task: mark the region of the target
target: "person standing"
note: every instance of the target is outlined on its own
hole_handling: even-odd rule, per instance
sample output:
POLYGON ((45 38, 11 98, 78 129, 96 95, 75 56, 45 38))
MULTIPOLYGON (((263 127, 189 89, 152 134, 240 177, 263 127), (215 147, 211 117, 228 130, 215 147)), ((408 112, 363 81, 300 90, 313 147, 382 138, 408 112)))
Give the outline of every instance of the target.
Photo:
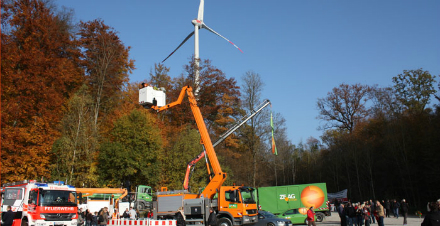
POLYGON ((390 213, 391 205, 389 200, 387 200, 385 204, 385 205, 386 214, 385 212, 386 217, 390 218, 388 217, 390 217, 390 213))
POLYGON ((130 218, 130 216, 128 208, 127 207, 122 216, 122 218, 130 218))
POLYGON ((147 215, 147 218, 153 219, 153 213, 151 209, 150 209, 147 215))
POLYGON ((98 213, 99 212, 95 211, 92 217, 91 226, 97 226, 98 224, 98 213))
POLYGON ((86 226, 91 226, 91 223, 93 219, 93 216, 91 212, 87 209, 86 212, 86 226))
POLYGON ((404 218, 403 225, 407 225, 407 221, 408 209, 408 204, 405 199, 403 199, 400 206, 402 210, 402 214, 404 218))
POLYGON ((112 214, 112 220, 115 220, 120 218, 119 214, 118 209, 115 208, 113 213, 112 214))
POLYGON ((375 203, 371 200, 369 201, 370 205, 370 211, 371 215, 370 213, 371 222, 374 223, 375 223, 375 218, 374 214, 376 210, 376 208, 375 203))
POLYGON ((384 209, 383 207, 377 199, 376 204, 376 208, 378 220, 378 225, 380 226, 384 226, 384 209))
POLYGON ((437 202, 433 204, 430 209, 431 210, 425 217, 421 225, 422 226, 440 226, 440 206, 439 202, 437 202))
POLYGON ((348 207, 346 209, 346 214, 348 217, 348 225, 351 226, 354 224, 356 225, 356 213, 355 209, 350 202, 349 204, 348 202, 348 207))
POLYGON ((216 213, 212 210, 214 209, 210 208, 210 214, 208 218, 208 225, 211 226, 216 226, 217 224, 217 218, 216 213))
POLYGON ((364 222, 363 219, 363 212, 364 204, 356 206, 359 207, 356 210, 357 224, 358 226, 362 226, 364 222))
POLYGON ((136 211, 131 207, 129 212, 130 220, 135 220, 136 218, 136 211))
POLYGON ((338 213, 341 220, 341 226, 347 226, 346 215, 344 208, 344 204, 341 203, 338 208, 338 213))
POLYGON ((370 226, 370 217, 369 206, 367 205, 366 204, 363 208, 362 213, 363 219, 364 217, 365 226, 370 226))
POLYGON ((82 212, 82 208, 78 210, 78 213, 77 226, 83 226, 85 220, 84 218, 84 214, 82 212))
POLYGON ((398 201, 397 203, 397 200, 394 200, 393 207, 395 216, 398 220, 399 214, 399 209, 400 205, 398 201))
POLYGON ((105 225, 104 226, 108 224, 108 217, 105 207, 99 214, 99 225, 101 226, 105 225))
POLYGON ((315 222, 314 218, 315 220, 315 214, 313 210, 314 208, 312 205, 307 212, 307 216, 308 226, 312 225, 315 226, 316 226, 315 222))
POLYGON ((12 226, 14 220, 15 214, 16 213, 11 210, 11 206, 7 206, 7 210, 4 214, 3 212, 2 218, 3 224, 0 225, 4 226, 12 226))

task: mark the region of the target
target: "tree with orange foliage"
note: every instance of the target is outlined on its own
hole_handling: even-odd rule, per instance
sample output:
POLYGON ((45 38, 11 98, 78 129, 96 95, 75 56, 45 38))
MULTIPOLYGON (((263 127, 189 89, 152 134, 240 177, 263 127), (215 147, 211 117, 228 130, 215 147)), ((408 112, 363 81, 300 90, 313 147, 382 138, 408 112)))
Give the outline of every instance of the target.
POLYGON ((84 50, 83 57, 83 64, 86 69, 86 77, 87 83, 90 87, 91 94, 94 100, 94 106, 93 110, 94 116, 94 123, 96 131, 99 132, 99 124, 101 117, 113 111, 124 87, 128 81, 128 76, 134 68, 134 61, 129 58, 129 53, 130 47, 125 47, 117 35, 117 32, 112 28, 104 24, 102 20, 96 20, 80 23, 79 41, 81 46, 84 50))
MULTIPOLYGON (((198 105, 207 124, 208 129, 213 133, 213 123, 217 118, 219 109, 225 105, 223 102, 223 97, 226 93, 230 98, 234 100, 233 102, 238 104, 238 99, 240 95, 239 88, 236 84, 236 80, 232 78, 227 79, 224 73, 219 69, 213 66, 210 60, 205 60, 200 62, 200 84, 199 82, 200 89, 198 96, 198 105)), ((191 64, 184 66, 188 76, 176 78, 173 82, 174 87, 171 92, 167 92, 167 94, 171 100, 176 100, 183 86, 187 85, 194 86, 194 60, 189 63, 191 64)), ((181 110, 170 113, 171 121, 176 123, 183 124, 189 123, 193 124, 194 120, 190 108, 190 106, 187 99, 185 99, 180 106, 181 110)), ((232 114, 237 115, 237 111, 232 114)))
POLYGON ((47 3, 47 1, 31 0, 2 1, 2 30, 1 37, 2 65, 1 69, 2 91, 1 95, 2 103, 2 138, 1 158, 2 166, 1 174, 3 181, 7 181, 27 179, 35 179, 49 176, 49 166, 50 150, 54 141, 59 135, 57 128, 61 118, 63 106, 71 94, 83 81, 82 70, 78 66, 79 50, 75 44, 70 27, 68 14, 56 14, 47 3))

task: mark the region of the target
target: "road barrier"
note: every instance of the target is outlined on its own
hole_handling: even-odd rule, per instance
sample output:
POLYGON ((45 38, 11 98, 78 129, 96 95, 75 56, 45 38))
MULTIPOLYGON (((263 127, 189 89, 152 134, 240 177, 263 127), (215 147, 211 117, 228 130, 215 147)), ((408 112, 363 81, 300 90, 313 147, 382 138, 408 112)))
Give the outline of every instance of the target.
POLYGON ((150 219, 140 220, 120 219, 113 219, 108 221, 108 226, 176 226, 176 220, 156 220, 150 219))

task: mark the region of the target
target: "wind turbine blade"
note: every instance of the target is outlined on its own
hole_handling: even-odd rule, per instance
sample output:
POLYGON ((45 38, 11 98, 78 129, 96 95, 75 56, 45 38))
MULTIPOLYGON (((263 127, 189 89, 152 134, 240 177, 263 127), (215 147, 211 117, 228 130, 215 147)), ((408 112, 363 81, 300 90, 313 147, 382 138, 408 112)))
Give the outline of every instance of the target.
POLYGON ((203 21, 204 7, 204 0, 200 0, 199 10, 198 12, 198 16, 197 18, 199 21, 203 21))
POLYGON ((228 39, 218 33, 209 27, 205 24, 203 23, 202 27, 206 29, 215 34, 224 39, 234 46, 235 47, 241 52, 243 53, 243 51, 236 45, 228 39))
POLYGON ((162 63, 164 62, 179 49, 193 34, 194 36, 194 31, 190 33, 182 42, 177 48, 162 61, 162 63))

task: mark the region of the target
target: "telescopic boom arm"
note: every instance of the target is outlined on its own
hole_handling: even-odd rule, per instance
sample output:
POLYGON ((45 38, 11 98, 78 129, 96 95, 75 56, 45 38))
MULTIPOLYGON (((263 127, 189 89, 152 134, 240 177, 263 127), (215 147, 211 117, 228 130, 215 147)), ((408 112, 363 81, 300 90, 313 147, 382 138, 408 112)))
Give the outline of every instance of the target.
POLYGON ((167 105, 161 107, 155 106, 150 107, 159 112, 181 104, 186 93, 188 97, 190 104, 191 109, 195 119, 199 132, 201 136, 201 141, 204 146, 207 155, 210 163, 213 170, 214 176, 203 191, 199 196, 212 199, 216 193, 220 188, 225 180, 227 175, 222 170, 215 152, 207 129, 202 115, 197 103, 196 99, 194 95, 190 86, 185 86, 182 90, 177 100, 167 105))
MULTIPOLYGON (((266 99, 257 107, 257 110, 253 110, 243 117, 227 131, 223 134, 219 136, 221 137, 213 144, 213 148, 219 144, 239 128, 245 123, 252 118, 262 110, 270 104, 270 101, 266 99)), ((183 185, 184 189, 187 190, 189 189, 189 181, 191 177, 192 170, 194 165, 205 156, 205 151, 203 151, 197 156, 188 163, 185 177, 183 185)), ((209 167, 207 166, 207 167, 209 171, 209 167)))

